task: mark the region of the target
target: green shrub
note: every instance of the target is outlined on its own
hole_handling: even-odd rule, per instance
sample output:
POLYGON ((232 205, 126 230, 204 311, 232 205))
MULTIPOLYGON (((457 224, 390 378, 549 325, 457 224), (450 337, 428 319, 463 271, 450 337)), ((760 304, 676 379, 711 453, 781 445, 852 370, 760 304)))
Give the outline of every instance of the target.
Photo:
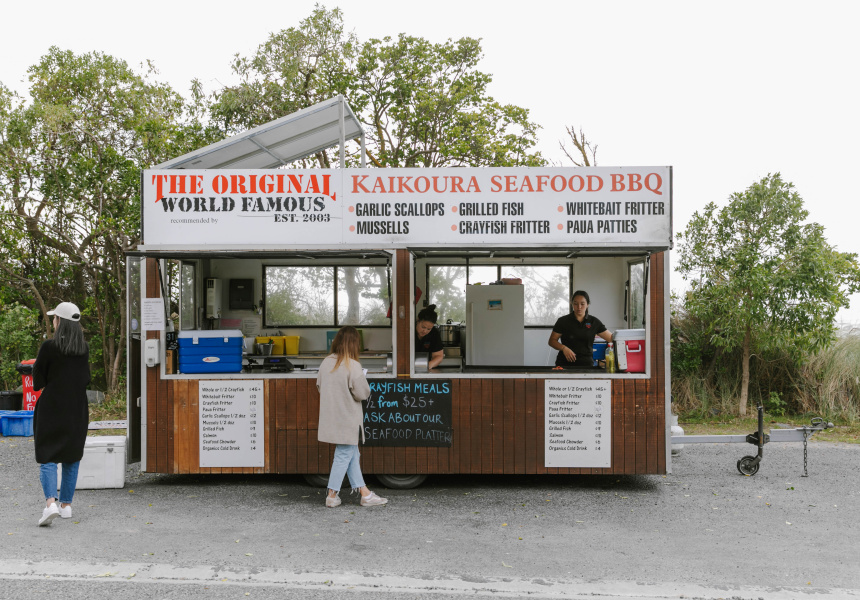
POLYGON ((0 385, 3 390, 15 390, 21 385, 21 375, 14 369, 20 361, 36 358, 40 343, 41 333, 38 322, 38 312, 16 303, 1 307, 0 312, 0 385))

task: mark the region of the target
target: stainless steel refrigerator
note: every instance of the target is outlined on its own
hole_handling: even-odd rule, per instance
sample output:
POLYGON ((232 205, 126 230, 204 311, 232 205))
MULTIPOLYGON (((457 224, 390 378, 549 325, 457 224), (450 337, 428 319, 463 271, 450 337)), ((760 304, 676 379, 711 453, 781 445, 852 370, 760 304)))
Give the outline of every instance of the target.
POLYGON ((466 289, 466 366, 522 366, 524 362, 524 287, 520 285, 468 285, 466 289))

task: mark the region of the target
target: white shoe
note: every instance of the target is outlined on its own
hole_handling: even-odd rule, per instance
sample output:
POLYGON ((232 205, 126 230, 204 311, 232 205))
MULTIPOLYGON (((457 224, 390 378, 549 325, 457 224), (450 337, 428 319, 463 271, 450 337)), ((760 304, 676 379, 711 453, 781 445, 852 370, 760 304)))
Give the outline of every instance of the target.
POLYGON ((380 497, 371 491, 367 496, 361 496, 360 506, 372 506, 383 505, 389 501, 385 498, 380 497))
POLYGON ((334 494, 336 495, 332 497, 327 495, 326 500, 326 507, 334 508, 340 505, 342 501, 339 496, 339 494, 334 494))
POLYGON ((60 517, 64 519, 68 519, 72 517, 72 508, 70 503, 67 507, 59 506, 59 513, 60 517))
POLYGON ((52 503, 51 505, 47 507, 43 510, 43 514, 38 524, 40 526, 49 526, 52 522, 60 513, 59 509, 56 503, 52 503))

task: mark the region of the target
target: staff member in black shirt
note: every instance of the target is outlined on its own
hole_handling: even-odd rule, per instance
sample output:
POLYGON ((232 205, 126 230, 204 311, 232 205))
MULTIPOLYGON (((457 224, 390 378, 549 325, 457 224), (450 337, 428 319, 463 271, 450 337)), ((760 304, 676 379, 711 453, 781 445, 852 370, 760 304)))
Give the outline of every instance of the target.
POLYGON ((574 293, 571 303, 573 312, 558 319, 554 326, 548 342, 549 346, 559 351, 555 362, 556 366, 564 367, 579 366, 593 366, 593 349, 594 337, 598 335, 609 343, 612 339, 612 335, 598 318, 588 314, 590 299, 586 291, 579 290, 574 293))
POLYGON ((416 356, 423 352, 428 352, 428 371, 439 365, 442 361, 444 356, 442 339, 438 329, 435 326, 439 317, 435 311, 436 305, 434 304, 422 309, 418 314, 416 325, 415 348, 416 356))

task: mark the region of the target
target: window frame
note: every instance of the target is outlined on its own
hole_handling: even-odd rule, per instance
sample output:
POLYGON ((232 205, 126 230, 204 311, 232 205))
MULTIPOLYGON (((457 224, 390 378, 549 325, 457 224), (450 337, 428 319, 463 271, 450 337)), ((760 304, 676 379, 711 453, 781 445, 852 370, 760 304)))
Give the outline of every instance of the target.
POLYGON ((643 256, 643 257, 627 261, 627 286, 625 301, 625 312, 624 319, 626 324, 629 329, 639 329, 646 328, 647 323, 648 291, 647 279, 648 275, 648 266, 649 256, 643 256), (635 265, 642 265, 642 318, 641 325, 634 326, 632 322, 633 314, 633 284, 632 286, 633 275, 632 270, 635 265))
MULTIPOLYGON (((448 261, 432 262, 428 261, 425 267, 424 279, 427 289, 425 294, 428 302, 432 302, 432 293, 430 271, 431 267, 459 267, 461 266, 466 268, 466 285, 469 285, 469 267, 496 267, 496 280, 501 279, 501 272, 503 268, 508 267, 526 266, 529 267, 561 267, 567 269, 568 284, 567 295, 568 301, 573 291, 574 267, 573 263, 550 262, 546 263, 541 262, 537 263, 521 262, 502 262, 489 264, 475 263, 468 261, 461 263, 448 261)), ((554 327, 555 321, 549 323, 533 325, 525 325, 525 329, 544 329, 554 327)))
MULTIPOLYGON (((382 264, 365 265, 342 262, 317 265, 307 263, 299 264, 279 264, 265 263, 261 264, 262 297, 263 301, 262 322, 261 327, 265 329, 284 328, 308 328, 327 329, 339 328, 345 325, 339 323, 338 310, 338 271, 342 268, 378 268, 385 269, 388 286, 388 292, 389 304, 391 301, 392 291, 391 287, 392 267, 390 261, 382 264), (333 269, 332 286, 333 301, 332 308, 332 316, 333 322, 329 324, 268 323, 266 305, 268 301, 267 270, 271 268, 309 268, 307 267, 326 268, 333 269)), ((351 324, 351 326, 362 328, 392 328, 393 320, 390 315, 387 319, 390 323, 381 325, 361 324, 351 324)))

